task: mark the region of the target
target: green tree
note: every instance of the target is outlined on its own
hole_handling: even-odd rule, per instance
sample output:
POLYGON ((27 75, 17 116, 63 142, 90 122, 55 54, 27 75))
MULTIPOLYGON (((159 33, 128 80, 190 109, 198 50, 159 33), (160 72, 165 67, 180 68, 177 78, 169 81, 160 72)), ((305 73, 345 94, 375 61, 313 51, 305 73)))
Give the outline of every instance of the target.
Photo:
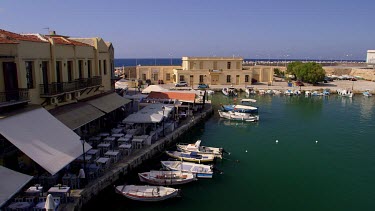
POLYGON ((288 63, 287 72, 287 73, 295 76, 295 78, 304 82, 313 83, 313 84, 320 81, 323 81, 325 76, 325 72, 321 65, 314 62, 303 63, 301 62, 293 62, 289 64, 288 63))

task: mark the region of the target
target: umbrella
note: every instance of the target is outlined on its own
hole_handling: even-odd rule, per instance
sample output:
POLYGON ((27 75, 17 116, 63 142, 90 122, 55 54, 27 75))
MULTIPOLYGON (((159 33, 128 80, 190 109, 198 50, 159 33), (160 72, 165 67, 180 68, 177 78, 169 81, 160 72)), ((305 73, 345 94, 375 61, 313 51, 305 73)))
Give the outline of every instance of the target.
POLYGON ((43 207, 47 210, 50 210, 54 211, 55 209, 55 203, 53 199, 53 196, 50 194, 48 194, 45 204, 45 207, 43 207))

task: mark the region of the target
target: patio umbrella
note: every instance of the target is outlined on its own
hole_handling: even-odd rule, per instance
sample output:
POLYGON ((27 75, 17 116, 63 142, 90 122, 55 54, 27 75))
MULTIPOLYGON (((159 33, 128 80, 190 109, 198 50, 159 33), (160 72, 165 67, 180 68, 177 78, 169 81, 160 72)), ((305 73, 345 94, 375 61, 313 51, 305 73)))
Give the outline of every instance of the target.
POLYGON ((53 196, 50 194, 48 194, 45 204, 45 207, 44 208, 48 211, 54 211, 55 209, 55 203, 53 199, 53 196))

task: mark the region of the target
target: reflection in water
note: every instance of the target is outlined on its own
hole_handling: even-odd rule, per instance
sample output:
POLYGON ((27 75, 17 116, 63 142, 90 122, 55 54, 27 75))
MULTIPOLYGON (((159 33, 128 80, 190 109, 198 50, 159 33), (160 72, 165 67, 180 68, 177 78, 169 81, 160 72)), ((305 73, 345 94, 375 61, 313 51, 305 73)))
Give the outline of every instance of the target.
POLYGON ((244 128, 257 126, 260 123, 256 122, 249 122, 237 121, 225 119, 220 118, 218 122, 219 126, 220 124, 223 125, 233 127, 244 128))
POLYGON ((361 101, 359 108, 360 106, 360 114, 361 120, 371 120, 372 118, 373 113, 375 108, 375 103, 374 99, 373 99, 366 97, 362 97, 361 101))

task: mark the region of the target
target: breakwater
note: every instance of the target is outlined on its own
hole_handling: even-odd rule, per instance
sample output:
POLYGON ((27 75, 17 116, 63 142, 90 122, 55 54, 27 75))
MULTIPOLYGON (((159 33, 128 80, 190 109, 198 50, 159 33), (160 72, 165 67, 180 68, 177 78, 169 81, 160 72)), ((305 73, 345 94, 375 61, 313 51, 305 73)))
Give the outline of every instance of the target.
POLYGON ((123 160, 115 164, 100 177, 95 180, 90 182, 84 189, 80 190, 73 190, 71 196, 72 202, 65 205, 59 207, 59 210, 81 210, 83 205, 89 202, 94 196, 98 195, 101 191, 110 186, 115 182, 129 173, 140 165, 152 158, 164 152, 166 148, 167 148, 173 144, 183 135, 187 132, 193 127, 199 123, 206 120, 213 114, 213 110, 211 105, 206 104, 206 108, 200 113, 196 113, 191 117, 180 123, 182 124, 172 132, 163 137, 153 144, 145 147, 139 150, 134 151, 131 155, 124 157, 123 160))

